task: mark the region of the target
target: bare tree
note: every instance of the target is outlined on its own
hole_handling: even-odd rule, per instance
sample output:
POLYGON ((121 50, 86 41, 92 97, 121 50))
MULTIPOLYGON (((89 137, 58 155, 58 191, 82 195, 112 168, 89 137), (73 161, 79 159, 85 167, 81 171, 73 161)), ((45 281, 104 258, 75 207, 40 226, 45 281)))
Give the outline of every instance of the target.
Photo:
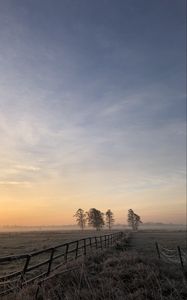
POLYGON ((99 230, 103 227, 105 223, 104 224, 104 220, 103 218, 104 214, 100 211, 94 208, 92 208, 87 212, 87 216, 88 224, 97 230, 99 230))
POLYGON ((128 223, 132 228, 133 230, 137 231, 139 226, 142 222, 140 216, 134 213, 135 212, 131 209, 129 209, 128 212, 128 223))
POLYGON ((77 224, 79 225, 82 230, 84 230, 86 224, 87 218, 87 216, 85 212, 80 207, 76 212, 74 216, 76 219, 77 224))
POLYGON ((106 223, 108 227, 108 228, 110 231, 115 221, 113 212, 109 209, 108 209, 105 214, 106 216, 106 223))

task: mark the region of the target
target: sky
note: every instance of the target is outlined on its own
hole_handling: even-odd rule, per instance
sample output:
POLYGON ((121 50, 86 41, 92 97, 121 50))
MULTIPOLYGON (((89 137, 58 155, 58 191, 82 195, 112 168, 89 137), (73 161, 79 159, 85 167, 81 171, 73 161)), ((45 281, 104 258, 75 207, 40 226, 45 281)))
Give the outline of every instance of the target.
POLYGON ((185 0, 105 0, 50 0, 0 0, 0 171, 0 224, 35 225, 49 225, 71 224, 75 222, 73 215, 78 208, 87 209, 94 207, 104 212, 109 208, 114 212, 116 223, 127 223, 127 210, 131 208, 141 216, 143 222, 162 222, 185 223, 186 191, 186 84, 185 57, 186 53, 185 10, 185 0))

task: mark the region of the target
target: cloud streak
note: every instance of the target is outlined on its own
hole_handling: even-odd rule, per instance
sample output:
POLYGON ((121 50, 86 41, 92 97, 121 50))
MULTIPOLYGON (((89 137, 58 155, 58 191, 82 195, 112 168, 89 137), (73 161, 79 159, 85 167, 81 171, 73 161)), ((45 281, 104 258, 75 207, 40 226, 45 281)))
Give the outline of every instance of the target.
MULTIPOLYGON (((153 194, 157 191, 163 192, 167 189, 183 190, 185 183, 185 82, 183 33, 184 29, 184 16, 182 4, 175 3, 169 6, 170 15, 166 6, 159 1, 152 3, 155 9, 147 7, 148 12, 145 16, 137 0, 136 5, 126 2, 115 5, 110 0, 108 6, 103 0, 97 10, 97 4, 89 3, 82 9, 83 2, 76 4, 58 3, 53 16, 50 7, 50 2, 46 1, 44 7, 41 3, 21 4, 17 1, 11 5, 9 1, 0 4, 0 37, 2 42, 0 48, 0 134, 1 138, 0 159, 0 188, 7 186, 31 186, 34 200, 38 190, 43 198, 47 197, 44 185, 55 199, 57 205, 61 208, 66 205, 66 199, 71 197, 72 207, 76 199, 90 197, 92 202, 98 204, 99 197, 111 199, 111 206, 115 203, 115 198, 128 197, 135 199, 138 193, 146 192, 151 190, 153 194), (159 13, 160 19, 158 23, 156 10, 159 13), (95 10, 96 18, 92 18, 95 10), (180 16, 175 12, 180 10, 180 16)), ((11 197, 6 189, 4 196, 11 197)), ((21 196, 22 199, 30 196, 26 194, 21 196)), ((77 202, 78 207, 83 202, 77 202)), ((14 196, 20 197, 19 193, 14 196)))

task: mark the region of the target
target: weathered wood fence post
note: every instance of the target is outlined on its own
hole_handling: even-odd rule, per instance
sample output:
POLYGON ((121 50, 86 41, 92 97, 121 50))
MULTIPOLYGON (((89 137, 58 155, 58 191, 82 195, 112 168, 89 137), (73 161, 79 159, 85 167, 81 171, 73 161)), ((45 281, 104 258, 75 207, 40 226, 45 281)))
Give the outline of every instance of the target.
POLYGON ((76 260, 78 257, 79 243, 79 241, 77 241, 76 244, 75 257, 76 260))
POLYGON ((64 256, 65 261, 67 262, 68 255, 69 245, 67 242, 66 247, 66 248, 64 256))
POLYGON ((100 248, 102 249, 103 248, 102 241, 102 236, 100 236, 100 248))
POLYGON ((95 241, 96 249, 98 249, 97 238, 98 237, 95 237, 95 241))
POLYGON ((29 256, 28 254, 26 260, 21 276, 20 281, 21 287, 22 285, 24 278, 26 272, 31 258, 30 254, 29 256))
POLYGON ((105 245, 105 249, 107 247, 106 242, 106 234, 104 237, 105 245))
POLYGON ((177 246, 179 256, 182 269, 184 268, 184 265, 181 252, 180 246, 177 246))
POLYGON ((90 245, 89 243, 90 249, 92 249, 92 238, 90 236, 89 241, 90 245))
POLYGON ((161 259, 160 250, 157 242, 155 242, 156 249, 157 253, 159 259, 161 259))
POLYGON ((53 256, 55 251, 54 247, 51 251, 49 262, 48 269, 46 275, 48 276, 50 273, 53 260, 53 256))
POLYGON ((82 240, 84 241, 84 255, 86 255, 86 249, 87 251, 86 246, 86 239, 82 240))

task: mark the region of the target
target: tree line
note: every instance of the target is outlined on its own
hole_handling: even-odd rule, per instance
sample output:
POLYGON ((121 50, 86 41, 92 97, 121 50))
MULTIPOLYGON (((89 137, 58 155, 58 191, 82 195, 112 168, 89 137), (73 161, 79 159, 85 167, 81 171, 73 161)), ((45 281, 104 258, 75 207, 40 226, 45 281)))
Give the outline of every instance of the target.
POLYGON ((95 208, 91 208, 88 212, 84 212, 84 210, 80 208, 76 211, 76 212, 74 216, 76 219, 76 221, 79 226, 82 230, 85 228, 86 224, 89 224, 87 225, 94 228, 97 230, 101 230, 106 223, 106 225, 110 231, 114 223, 114 217, 113 212, 109 209, 105 212, 107 213, 103 213, 99 210, 95 208))
MULTIPOLYGON (((111 230, 113 226, 115 221, 113 212, 109 209, 104 213, 99 210, 95 208, 91 208, 87 213, 83 209, 79 208, 76 212, 74 216, 76 218, 76 222, 81 229, 84 230, 86 226, 87 225, 96 229, 96 230, 100 230, 106 225, 109 230, 111 230)), ((139 226, 142 222, 140 216, 135 213, 132 209, 128 209, 128 223, 132 230, 137 231, 139 226)))

